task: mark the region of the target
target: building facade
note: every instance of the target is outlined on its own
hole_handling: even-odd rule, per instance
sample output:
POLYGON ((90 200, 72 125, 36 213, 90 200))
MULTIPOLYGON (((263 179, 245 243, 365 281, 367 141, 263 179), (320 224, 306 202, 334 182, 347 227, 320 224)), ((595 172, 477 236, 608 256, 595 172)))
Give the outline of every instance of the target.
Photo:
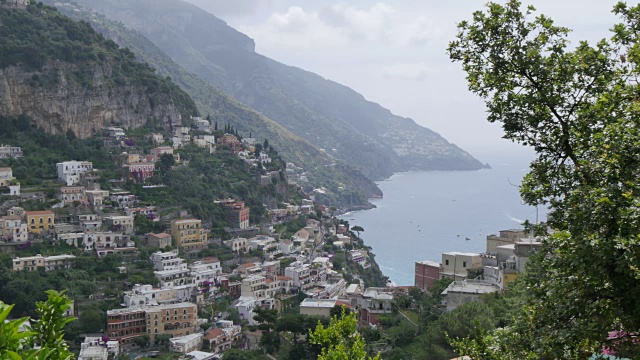
POLYGON ((424 291, 430 289, 433 285, 434 282, 440 279, 440 264, 434 261, 419 261, 415 263, 415 269, 414 286, 419 289, 424 291))
POLYGON ((29 211, 25 212, 26 219, 29 232, 36 234, 40 234, 45 231, 52 230, 54 226, 55 222, 55 216, 53 212, 49 210, 44 211, 29 211))
POLYGON ((93 166, 92 162, 80 161, 66 161, 68 162, 57 163, 56 166, 58 179, 62 180, 68 186, 77 185, 80 181, 80 174, 93 171, 93 166))
POLYGON ((203 229, 201 220, 193 219, 180 219, 171 221, 171 235, 177 246, 189 251, 194 250, 200 250, 205 248, 207 243, 207 235, 203 229))

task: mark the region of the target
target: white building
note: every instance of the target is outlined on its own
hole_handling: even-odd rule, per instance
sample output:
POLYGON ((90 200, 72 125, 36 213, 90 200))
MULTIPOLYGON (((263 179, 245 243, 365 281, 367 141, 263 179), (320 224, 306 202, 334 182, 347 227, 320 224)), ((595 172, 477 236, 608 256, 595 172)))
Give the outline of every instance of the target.
POLYGON ((85 337, 84 341, 81 345, 81 348, 78 360, 106 360, 109 358, 116 359, 120 353, 120 347, 118 341, 105 341, 100 337, 85 337))
POLYGON ((440 273, 440 278, 448 278, 454 280, 462 280, 467 278, 469 269, 481 269, 483 265, 481 255, 477 253, 451 252, 442 253, 442 269, 440 273))
POLYGON ((209 121, 200 117, 191 117, 191 118, 194 122, 197 129, 198 130, 203 132, 210 133, 211 131, 210 125, 211 125, 209 121))
POLYGON ((105 135, 113 139, 120 140, 124 138, 125 137, 125 133, 124 129, 115 127, 109 127, 103 129, 105 135))
POLYGON ((311 264, 305 264, 300 261, 296 261, 285 268, 285 276, 291 278, 293 286, 299 289, 306 290, 313 286, 311 275, 311 264))
POLYGON ((498 286, 486 281, 470 280, 464 280, 460 281, 453 281, 441 294, 446 296, 445 301, 447 311, 451 311, 459 306, 474 301, 481 302, 481 295, 496 292, 500 290, 498 286))
POLYGON ((21 148, 22 147, 16 147, 8 145, 0 145, 0 159, 6 159, 11 158, 15 159, 22 158, 23 156, 23 152, 21 148))
POLYGON ((178 337, 169 339, 170 343, 170 351, 185 354, 190 352, 199 350, 202 348, 203 340, 203 334, 199 333, 178 337))
POLYGON ((259 155, 258 159, 262 164, 271 163, 272 160, 271 159, 267 153, 263 152, 262 151, 259 155))
POLYGON ((93 171, 93 166, 92 162, 80 161, 68 161, 56 164, 57 172, 58 179, 62 180, 68 186, 77 185, 80 181, 80 174, 81 174, 93 171))
POLYGON ((237 303, 233 306, 239 311, 240 317, 248 322, 248 325, 252 325, 256 324, 255 320, 253 319, 254 315, 254 310, 257 305, 257 299, 253 297, 241 296, 237 301, 237 303))
POLYGON ((0 187, 6 187, 10 190, 7 195, 14 196, 20 196, 20 184, 13 176, 12 168, 0 168, 0 187))
POLYGON ((116 231, 122 232, 129 235, 133 234, 134 230, 134 220, 133 216, 108 216, 103 218, 103 221, 107 228, 116 231))
POLYGON ((89 231, 84 234, 83 242, 85 251, 120 248, 131 248, 135 249, 135 242, 132 241, 129 236, 120 232, 99 232, 89 231))
POLYGON ((224 241, 223 243, 227 246, 231 248, 236 253, 241 251, 246 252, 249 250, 249 246, 248 242, 246 238, 245 238, 238 237, 233 239, 224 241))
POLYGON ((22 218, 19 216, 5 216, 0 219, 0 237, 3 241, 10 242, 26 242, 28 239, 28 227, 26 223, 22 223, 22 218))

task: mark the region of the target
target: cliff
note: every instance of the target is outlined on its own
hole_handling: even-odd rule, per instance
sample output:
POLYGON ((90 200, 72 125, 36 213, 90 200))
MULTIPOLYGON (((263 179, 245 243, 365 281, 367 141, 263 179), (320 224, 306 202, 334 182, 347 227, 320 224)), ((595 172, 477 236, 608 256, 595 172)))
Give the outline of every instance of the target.
POLYGON ((150 119, 162 119, 165 123, 170 115, 175 120, 180 118, 180 111, 166 94, 148 94, 145 88, 133 85, 111 88, 104 87, 105 80, 111 76, 111 67, 108 63, 94 68, 92 89, 88 89, 77 83, 67 80, 68 75, 77 70, 75 65, 56 62, 48 65, 41 71, 26 71, 22 68, 13 66, 0 70, 0 113, 9 116, 28 115, 34 120, 34 124, 52 133, 66 133, 69 129, 81 138, 87 138, 99 132, 101 128, 108 126, 121 126, 127 128, 134 128, 142 126, 150 119), (42 76, 43 72, 59 80, 55 86, 43 86, 36 80, 42 76))
POLYGON ((432 130, 420 126, 411 119, 395 115, 380 105, 367 100, 354 90, 310 72, 280 63, 255 52, 253 40, 229 26, 219 18, 181 0, 75 0, 141 33, 151 40, 178 64, 277 122, 293 133, 322 149, 335 158, 344 161, 371 179, 386 178, 395 172, 410 170, 474 170, 485 166, 476 159, 432 130))
POLYGON ((149 66, 137 62, 130 51, 123 49, 93 30, 88 24, 71 20, 50 7, 29 5, 26 9, 0 8, 0 47, 0 113, 6 116, 28 115, 34 120, 34 124, 52 133, 65 133, 71 129, 79 138, 88 138, 105 126, 140 127, 151 121, 166 125, 170 116, 177 125, 181 118, 197 114, 197 109, 193 100, 168 79, 160 77, 149 66))

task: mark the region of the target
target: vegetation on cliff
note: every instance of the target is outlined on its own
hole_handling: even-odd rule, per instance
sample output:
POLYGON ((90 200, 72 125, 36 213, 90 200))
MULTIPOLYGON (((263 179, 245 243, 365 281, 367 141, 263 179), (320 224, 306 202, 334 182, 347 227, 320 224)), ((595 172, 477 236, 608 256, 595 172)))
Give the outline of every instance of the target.
POLYGON ((366 100, 363 96, 349 88, 306 71, 282 64, 256 53, 253 40, 232 28, 215 16, 185 2, 172 0, 147 0, 126 2, 113 0, 75 0, 144 34, 177 63, 251 107, 259 111, 297 135, 361 171, 368 177, 375 180, 389 176, 394 172, 412 169, 478 169, 484 166, 467 153, 432 131, 416 124, 413 120, 400 117, 377 104, 366 100))
POLYGON ((379 188, 356 168, 334 159, 307 141, 292 133, 281 125, 234 99, 219 88, 189 72, 175 62, 159 48, 142 34, 116 21, 110 19, 99 13, 92 12, 71 2, 62 2, 47 0, 45 2, 58 6, 60 12, 75 19, 86 21, 106 37, 131 50, 139 60, 147 63, 164 77, 169 77, 193 98, 201 114, 210 116, 211 120, 220 124, 230 124, 245 136, 250 134, 256 139, 268 139, 285 161, 292 162, 307 171, 309 183, 303 185, 307 191, 317 188, 324 188, 329 193, 322 199, 329 205, 344 207, 356 207, 367 206, 367 197, 383 195, 379 188))
MULTIPOLYGON (((82 96, 91 96, 90 93, 110 93, 114 89, 126 86, 144 89, 152 108, 169 99, 177 108, 182 116, 186 118, 199 113, 192 99, 168 78, 159 77, 153 69, 146 64, 138 62, 132 52, 125 48, 120 48, 115 42, 106 39, 86 22, 77 22, 61 14, 54 8, 38 3, 38 5, 29 5, 25 10, 8 7, 0 7, 0 69, 15 67, 25 72, 32 74, 29 83, 33 88, 52 89, 59 87, 68 88, 73 84, 78 85, 86 91, 82 96), (98 68, 103 75, 99 78, 95 75, 98 68)), ((51 94, 62 102, 67 101, 65 97, 59 94, 51 94)))

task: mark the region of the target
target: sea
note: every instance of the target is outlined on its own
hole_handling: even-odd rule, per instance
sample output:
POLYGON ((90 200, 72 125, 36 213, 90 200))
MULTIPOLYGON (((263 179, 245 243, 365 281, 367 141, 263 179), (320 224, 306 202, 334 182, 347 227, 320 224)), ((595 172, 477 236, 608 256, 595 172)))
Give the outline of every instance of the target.
POLYGON ((497 233, 501 230, 522 228, 521 224, 526 220, 532 222, 545 220, 546 209, 527 206, 521 200, 518 187, 528 168, 533 155, 496 153, 484 155, 481 159, 490 164, 491 168, 474 171, 415 171, 396 174, 387 180, 378 183, 384 194, 383 199, 370 199, 376 208, 368 210, 346 213, 340 217, 348 221, 351 226, 358 225, 365 228, 361 235, 366 245, 370 246, 383 273, 396 285, 414 285, 414 262, 424 260, 441 261, 441 253, 450 251, 469 252, 484 252, 486 248, 486 236, 497 233))

